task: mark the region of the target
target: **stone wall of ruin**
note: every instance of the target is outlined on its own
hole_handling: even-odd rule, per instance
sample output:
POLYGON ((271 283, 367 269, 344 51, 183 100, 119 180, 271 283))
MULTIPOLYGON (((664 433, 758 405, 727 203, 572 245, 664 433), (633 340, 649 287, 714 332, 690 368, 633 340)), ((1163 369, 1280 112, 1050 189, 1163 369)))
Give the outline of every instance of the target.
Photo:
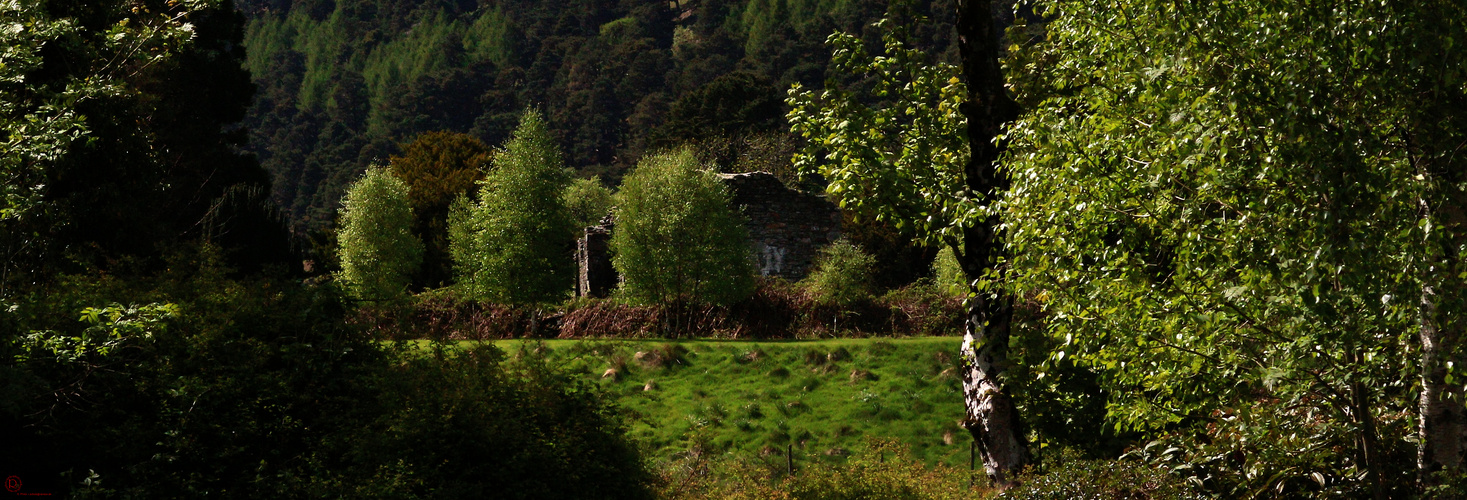
POLYGON ((794 281, 802 278, 809 273, 820 248, 833 242, 840 237, 841 213, 835 205, 823 197, 801 192, 787 187, 775 176, 766 172, 719 174, 732 194, 731 204, 747 218, 747 226, 759 273, 764 276, 778 276, 794 281))

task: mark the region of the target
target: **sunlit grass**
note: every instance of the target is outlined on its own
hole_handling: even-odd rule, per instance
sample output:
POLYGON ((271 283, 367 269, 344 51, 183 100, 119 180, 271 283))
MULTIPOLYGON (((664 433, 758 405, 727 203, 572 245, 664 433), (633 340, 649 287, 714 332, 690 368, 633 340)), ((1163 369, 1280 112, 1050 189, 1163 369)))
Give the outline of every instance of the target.
POLYGON ((913 457, 928 463, 967 468, 970 439, 958 423, 963 416, 961 385, 956 371, 959 339, 954 337, 755 342, 703 340, 655 341, 582 340, 505 340, 492 342, 512 356, 523 349, 543 345, 551 362, 598 384, 627 412, 631 436, 658 460, 674 459, 691 450, 746 456, 782 455, 788 446, 798 462, 840 463, 869 436, 893 438, 909 446, 913 457))

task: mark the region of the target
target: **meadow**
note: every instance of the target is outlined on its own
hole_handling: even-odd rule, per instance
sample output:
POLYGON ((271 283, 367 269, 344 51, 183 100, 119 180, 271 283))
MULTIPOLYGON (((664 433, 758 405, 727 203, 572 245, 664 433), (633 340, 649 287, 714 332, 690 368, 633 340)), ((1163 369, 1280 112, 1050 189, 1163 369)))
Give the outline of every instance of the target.
POLYGON ((753 342, 702 340, 652 341, 590 340, 502 340, 493 342, 513 357, 539 350, 554 364, 603 388, 625 412, 631 436, 655 461, 676 460, 695 450, 782 462, 788 449, 797 463, 840 463, 866 445, 868 438, 892 438, 909 447, 911 456, 928 464, 967 468, 971 439, 959 423, 963 416, 957 352, 961 339, 954 337, 753 342))

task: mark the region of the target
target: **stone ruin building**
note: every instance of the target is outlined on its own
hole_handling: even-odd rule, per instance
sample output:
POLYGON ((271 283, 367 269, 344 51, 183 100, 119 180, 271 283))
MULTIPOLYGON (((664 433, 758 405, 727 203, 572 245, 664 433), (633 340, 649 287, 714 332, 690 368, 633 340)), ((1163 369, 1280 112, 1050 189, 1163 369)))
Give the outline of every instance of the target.
POLYGON ((729 188, 733 205, 744 215, 759 272, 763 276, 777 276, 794 281, 803 278, 811 269, 818 250, 838 239, 840 235, 841 213, 835 205, 823 197, 788 188, 775 176, 766 172, 719 175, 729 188))
POLYGON ((609 244, 614 223, 614 215, 609 214, 602 219, 599 225, 586 227, 582 236, 577 242, 575 258, 578 268, 575 290, 577 296, 606 297, 619 282, 619 277, 612 264, 609 249, 609 244))
MULTIPOLYGON (((835 205, 823 197, 788 188, 775 175, 765 172, 718 175, 729 189, 732 205, 744 215, 758 272, 763 276, 777 276, 793 281, 803 278, 811 269, 819 249, 840 238, 841 213, 835 205)), ((578 266, 576 290, 578 296, 604 297, 617 285, 619 278, 611 264, 609 242, 614 226, 614 217, 609 215, 596 226, 587 227, 577 244, 576 259, 578 266)))

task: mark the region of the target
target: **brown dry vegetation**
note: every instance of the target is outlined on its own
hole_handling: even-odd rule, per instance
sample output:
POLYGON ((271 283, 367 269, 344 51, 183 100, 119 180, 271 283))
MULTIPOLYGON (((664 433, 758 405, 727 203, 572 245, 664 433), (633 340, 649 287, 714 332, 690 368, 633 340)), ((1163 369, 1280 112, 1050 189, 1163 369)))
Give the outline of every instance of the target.
POLYGON ((822 304, 798 286, 779 280, 762 280, 751 298, 730 306, 681 303, 638 306, 611 299, 577 299, 558 306, 513 306, 460 300, 449 295, 420 296, 407 305, 361 309, 352 320, 387 339, 423 338, 455 340, 480 340, 514 338, 681 338, 774 339, 888 336, 930 336, 953 335, 962 331, 963 311, 960 299, 935 291, 930 285, 920 283, 844 307, 822 304))

